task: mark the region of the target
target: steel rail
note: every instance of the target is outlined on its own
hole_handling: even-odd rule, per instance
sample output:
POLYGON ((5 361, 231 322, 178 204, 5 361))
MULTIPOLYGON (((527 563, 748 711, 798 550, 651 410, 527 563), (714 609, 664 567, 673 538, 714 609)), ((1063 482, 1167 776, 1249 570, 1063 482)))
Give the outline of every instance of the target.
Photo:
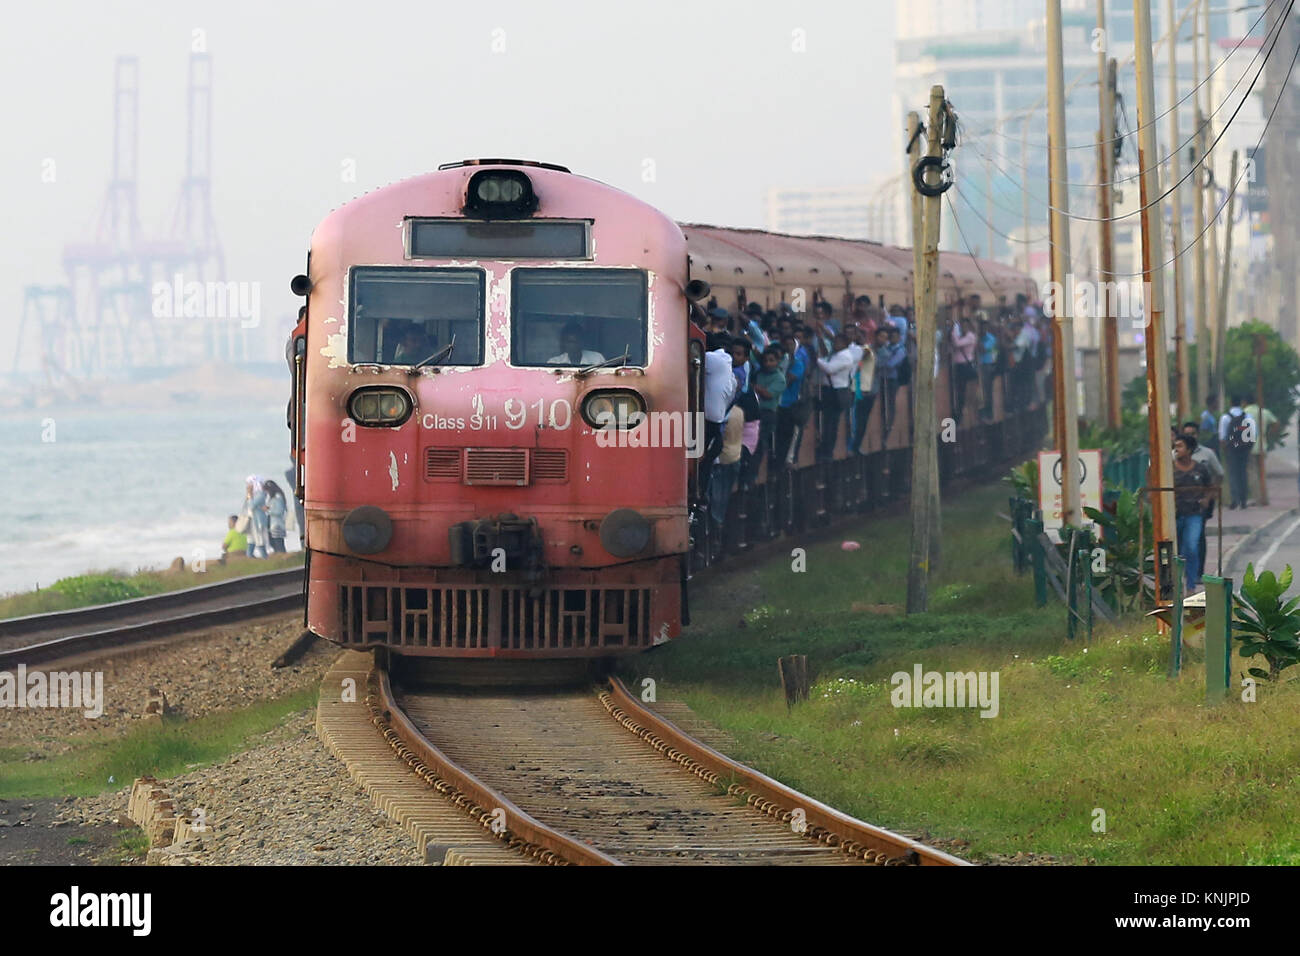
POLYGON ((866 823, 830 807, 722 754, 689 735, 670 721, 645 707, 632 696, 618 677, 609 677, 610 690, 600 695, 611 715, 664 754, 710 782, 733 781, 727 792, 740 796, 757 809, 787 822, 793 819, 794 811, 802 809, 809 837, 858 855, 867 852, 886 855, 890 860, 913 865, 966 866, 970 863, 909 838, 866 823))
POLYGON ((174 609, 205 598, 239 594, 302 581, 304 570, 298 567, 238 577, 219 582, 106 604, 44 613, 0 620, 0 637, 16 637, 57 627, 83 628, 88 625, 106 623, 135 613, 174 609))
POLYGON ((377 666, 376 724, 400 757, 429 783, 438 777, 460 793, 457 802, 462 802, 473 817, 483 823, 497 808, 505 812, 505 829, 496 835, 507 842, 513 837, 522 844, 519 848, 547 862, 562 862, 581 865, 623 865, 620 861, 537 820, 504 796, 453 761, 427 739, 404 712, 394 697, 386 667, 377 666))
POLYGON ((302 595, 291 594, 185 614, 175 615, 118 627, 70 635, 30 645, 0 651, 0 669, 6 669, 20 663, 28 665, 46 662, 88 652, 103 650, 205 627, 237 622, 266 615, 296 610, 302 607, 302 595))

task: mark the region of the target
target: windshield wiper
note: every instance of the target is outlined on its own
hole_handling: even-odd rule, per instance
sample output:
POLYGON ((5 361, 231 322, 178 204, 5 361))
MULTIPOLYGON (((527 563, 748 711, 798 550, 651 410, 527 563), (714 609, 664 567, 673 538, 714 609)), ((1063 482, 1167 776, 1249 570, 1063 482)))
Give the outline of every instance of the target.
POLYGON ((627 364, 629 357, 630 346, 625 344, 625 350, 623 354, 583 368, 578 370, 575 374, 576 377, 584 377, 594 371, 611 366, 623 366, 627 364))
POLYGON ((454 333, 447 346, 446 346, 434 353, 415 365, 412 369, 418 369, 430 365, 437 365, 444 359, 450 358, 454 350, 455 340, 454 333))

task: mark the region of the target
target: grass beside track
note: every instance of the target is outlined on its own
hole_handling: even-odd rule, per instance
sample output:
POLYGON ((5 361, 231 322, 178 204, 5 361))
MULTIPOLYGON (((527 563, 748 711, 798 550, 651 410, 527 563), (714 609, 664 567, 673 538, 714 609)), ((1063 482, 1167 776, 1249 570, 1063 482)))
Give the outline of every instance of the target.
POLYGON ((878 825, 970 844, 957 851, 975 860, 1001 860, 1021 852, 1050 855, 1064 862, 1119 864, 1300 863, 1300 681, 1258 687, 1258 703, 1241 703, 1239 686, 1224 706, 1205 706, 1203 658, 1189 650, 1181 679, 1167 679, 1168 642, 1143 620, 1096 634, 1092 643, 1066 642, 1063 606, 1033 607, 1031 578, 1017 578, 1010 570, 1005 490, 989 487, 944 503, 942 567, 932 580, 929 614, 904 617, 909 526, 907 518, 891 518, 850 529, 830 542, 807 546, 807 571, 794 573, 790 557, 772 559, 756 570, 720 576, 695 595, 695 622, 686 636, 626 666, 630 682, 653 676, 662 698, 680 698, 736 739, 735 757, 825 802, 878 825), (894 708, 889 676, 920 663, 926 671, 998 671, 1001 709, 995 718, 981 718, 978 709, 894 708), (811 699, 788 711, 778 684, 777 657, 806 653, 813 682, 811 699), (859 552, 841 551, 841 538, 862 542, 859 552), (1101 810, 1105 812, 1105 833, 1093 829, 1101 810))
POLYGON ((303 552, 297 551, 256 560, 238 557, 223 565, 213 561, 206 563, 206 571, 141 569, 133 573, 118 569, 91 572, 57 581, 48 587, 33 591, 0 596, 0 619, 81 608, 216 583, 233 578, 286 569, 303 564, 303 552))
POLYGON ((239 709, 213 713, 190 721, 166 718, 161 722, 141 723, 124 734, 106 739, 74 738, 71 750, 45 760, 30 761, 19 748, 0 748, 0 799, 84 796, 128 787, 135 778, 147 774, 162 778, 180 775, 197 765, 210 765, 249 748, 257 738, 283 723, 289 716, 315 707, 319 689, 313 685, 278 698, 260 701, 239 709))

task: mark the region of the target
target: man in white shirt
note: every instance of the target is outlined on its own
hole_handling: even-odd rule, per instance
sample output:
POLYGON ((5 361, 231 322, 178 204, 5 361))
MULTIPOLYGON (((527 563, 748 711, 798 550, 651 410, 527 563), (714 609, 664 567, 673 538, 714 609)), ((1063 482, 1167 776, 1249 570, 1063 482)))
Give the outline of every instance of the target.
POLYGON ((1250 456, 1254 443, 1260 439, 1255 421, 1243 408, 1241 396, 1232 396, 1230 409, 1221 418, 1219 424, 1219 444, 1228 478, 1230 491, 1229 509, 1246 508, 1248 494, 1247 473, 1250 456))
POLYGON ((839 424, 843 411, 851 404, 852 398, 850 387, 852 374, 862 357, 862 347, 853 342, 842 332, 833 337, 833 353, 828 357, 817 357, 818 368, 827 376, 829 386, 825 393, 826 397, 822 432, 819 437, 818 460, 830 460, 838 437, 839 424))
POLYGON ((718 456, 729 410, 738 390, 738 382, 733 370, 733 359, 729 349, 729 337, 716 333, 710 333, 706 340, 707 350, 704 357, 704 388, 703 409, 705 420, 705 445, 698 472, 699 481, 698 488, 702 494, 708 494, 714 461, 718 456))
POLYGON ((549 365, 569 365, 585 367, 603 362, 606 358, 600 352, 583 348, 583 327, 578 323, 572 322, 565 325, 561 334, 561 343, 563 351, 547 360, 549 365))

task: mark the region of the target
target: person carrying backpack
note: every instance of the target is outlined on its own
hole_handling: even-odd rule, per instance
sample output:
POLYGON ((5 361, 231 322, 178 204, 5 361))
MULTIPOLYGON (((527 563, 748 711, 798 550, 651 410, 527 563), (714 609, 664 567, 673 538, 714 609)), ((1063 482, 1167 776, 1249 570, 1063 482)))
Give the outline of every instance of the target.
POLYGON ((1242 407, 1242 398, 1234 394, 1231 400, 1231 408, 1220 418, 1219 433, 1220 448, 1224 452, 1223 461, 1228 477, 1230 493, 1229 509, 1245 508, 1247 504, 1247 472, 1252 448, 1258 437, 1256 422, 1242 407))

